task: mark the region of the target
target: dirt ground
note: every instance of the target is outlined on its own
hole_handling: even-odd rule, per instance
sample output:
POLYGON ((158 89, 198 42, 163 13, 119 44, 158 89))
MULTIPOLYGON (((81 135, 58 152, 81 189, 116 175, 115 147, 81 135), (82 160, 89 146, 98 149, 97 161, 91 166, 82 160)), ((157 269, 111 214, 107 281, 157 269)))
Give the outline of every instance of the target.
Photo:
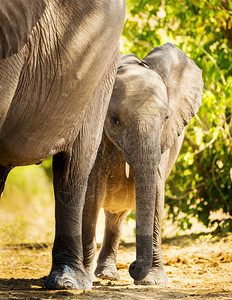
POLYGON ((134 243, 121 244, 118 256, 118 267, 121 278, 119 282, 102 281, 95 282, 92 291, 74 291, 70 290, 60 291, 47 291, 43 290, 44 277, 48 274, 51 264, 51 245, 41 244, 32 244, 6 245, 2 247, 0 261, 0 299, 26 299, 30 300, 49 299, 163 299, 232 299, 232 235, 225 237, 215 236, 208 234, 202 234, 185 236, 166 239, 163 242, 163 255, 165 270, 170 280, 170 286, 160 286, 148 287, 134 285, 128 273, 128 267, 130 263, 135 257, 135 247, 134 243))

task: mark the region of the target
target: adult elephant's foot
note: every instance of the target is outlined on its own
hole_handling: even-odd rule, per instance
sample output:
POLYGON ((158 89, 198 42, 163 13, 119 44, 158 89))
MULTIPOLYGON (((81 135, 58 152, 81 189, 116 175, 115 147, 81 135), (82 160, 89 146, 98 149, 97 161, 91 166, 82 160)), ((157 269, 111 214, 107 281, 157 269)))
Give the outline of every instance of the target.
POLYGON ((90 275, 83 269, 73 269, 67 265, 63 267, 52 268, 52 269, 49 275, 46 280, 45 285, 45 289, 50 289, 54 290, 59 289, 84 289, 91 290, 92 288, 92 280, 90 275))
POLYGON ((142 280, 136 280, 133 282, 137 285, 168 285, 169 283, 169 282, 168 278, 166 274, 162 268, 153 267, 150 271, 148 275, 142 280))
POLYGON ((120 280, 120 276, 117 270, 115 263, 112 263, 106 264, 105 263, 101 265, 98 265, 94 273, 95 276, 102 279, 116 281, 120 280))

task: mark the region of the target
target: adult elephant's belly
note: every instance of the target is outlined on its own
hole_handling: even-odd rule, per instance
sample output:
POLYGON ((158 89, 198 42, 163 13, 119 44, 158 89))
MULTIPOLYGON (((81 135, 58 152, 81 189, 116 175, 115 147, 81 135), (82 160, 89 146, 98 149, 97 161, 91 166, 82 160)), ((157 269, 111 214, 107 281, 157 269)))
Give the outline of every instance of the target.
POLYGON ((37 163, 49 156, 53 155, 58 152, 68 150, 76 137, 81 126, 82 126, 85 114, 91 102, 99 79, 93 76, 88 75, 89 85, 86 84, 87 74, 83 74, 83 67, 77 68, 70 59, 65 57, 58 65, 57 68, 47 68, 49 64, 46 57, 44 61, 46 68, 41 67, 39 63, 35 63, 36 67, 29 65, 25 71, 21 74, 19 82, 5 119, 0 130, 0 165, 9 166, 27 165, 37 163))
POLYGON ((64 104, 55 101, 42 104, 40 103, 33 103, 33 100, 29 100, 24 102, 19 100, 18 105, 13 103, 12 104, 0 132, 0 165, 9 166, 27 165, 37 163, 43 160, 47 157, 55 154, 55 153, 69 149, 78 132, 83 119, 85 106, 80 103, 78 104, 78 98, 76 101, 76 108, 74 105, 70 108, 64 97, 64 104))

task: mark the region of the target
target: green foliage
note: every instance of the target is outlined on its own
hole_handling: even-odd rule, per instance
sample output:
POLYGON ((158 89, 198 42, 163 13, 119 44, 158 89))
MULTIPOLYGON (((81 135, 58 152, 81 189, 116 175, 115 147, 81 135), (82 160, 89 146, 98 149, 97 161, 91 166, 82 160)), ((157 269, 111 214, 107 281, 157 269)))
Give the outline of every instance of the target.
POLYGON ((177 222, 181 229, 190 229, 192 224, 190 220, 193 215, 206 226, 217 224, 225 231, 231 228, 232 204, 232 191, 231 187, 232 177, 232 119, 231 115, 232 109, 232 2, 228 0, 182 0, 142 1, 128 1, 128 17, 124 27, 122 49, 123 53, 133 53, 142 58, 154 47, 169 41, 175 44, 191 58, 203 71, 203 79, 205 84, 202 105, 197 115, 190 123, 187 129, 184 143, 176 164, 166 184, 167 188, 166 201, 168 205, 168 214, 170 218, 177 222), (210 220, 210 213, 220 209, 227 215, 224 222, 220 220, 210 220))
POLYGON ((160 37, 155 28, 157 24, 156 14, 161 4, 161 0, 155 1, 154 0, 155 4, 150 5, 151 1, 139 1, 127 0, 127 7, 128 15, 124 25, 122 41, 121 40, 122 53, 134 53, 139 57, 143 57, 147 53, 155 46, 160 45, 160 37))

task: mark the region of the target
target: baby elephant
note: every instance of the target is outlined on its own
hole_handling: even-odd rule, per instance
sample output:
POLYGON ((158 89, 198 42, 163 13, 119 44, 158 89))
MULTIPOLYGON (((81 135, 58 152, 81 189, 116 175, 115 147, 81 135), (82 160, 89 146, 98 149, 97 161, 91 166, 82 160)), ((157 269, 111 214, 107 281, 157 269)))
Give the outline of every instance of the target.
POLYGON ((168 43, 160 47, 155 48, 142 60, 132 54, 120 56, 117 75, 105 123, 103 136, 95 164, 89 179, 83 218, 83 228, 84 264, 87 269, 91 271, 95 250, 95 231, 97 218, 100 207, 104 208, 106 217, 104 241, 99 256, 95 273, 97 277, 114 280, 119 280, 119 275, 116 268, 116 258, 120 237, 121 224, 129 210, 136 208, 136 261, 131 264, 129 271, 136 284, 168 284, 168 279, 164 271, 161 250, 161 222, 163 213, 165 181, 174 164, 180 149, 183 139, 185 127, 197 112, 201 103, 203 86, 202 73, 195 63, 174 45, 168 43))

